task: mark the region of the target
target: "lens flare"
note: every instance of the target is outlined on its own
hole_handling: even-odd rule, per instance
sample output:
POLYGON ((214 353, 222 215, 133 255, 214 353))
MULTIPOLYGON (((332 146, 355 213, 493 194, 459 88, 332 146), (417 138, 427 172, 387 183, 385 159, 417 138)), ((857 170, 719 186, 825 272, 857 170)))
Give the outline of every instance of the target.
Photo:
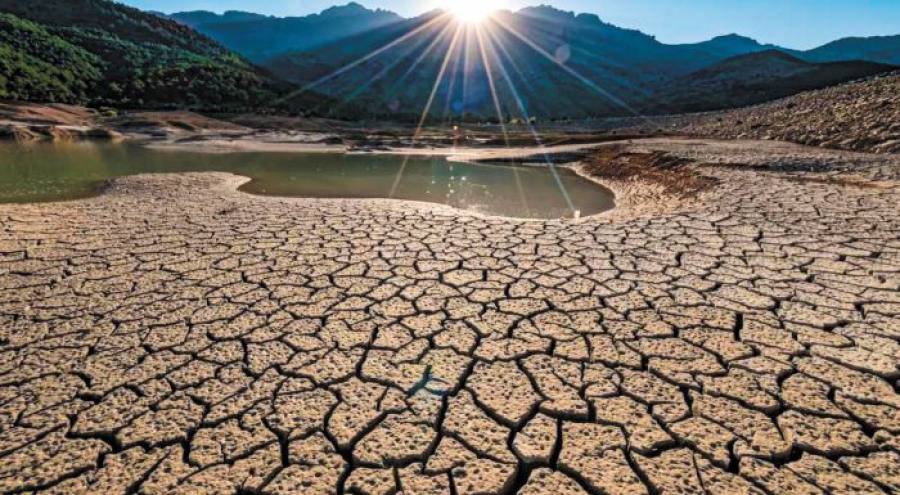
POLYGON ((479 24, 490 18, 496 12, 504 8, 504 2, 500 0, 449 0, 442 3, 441 8, 451 14, 459 21, 468 24, 479 24))

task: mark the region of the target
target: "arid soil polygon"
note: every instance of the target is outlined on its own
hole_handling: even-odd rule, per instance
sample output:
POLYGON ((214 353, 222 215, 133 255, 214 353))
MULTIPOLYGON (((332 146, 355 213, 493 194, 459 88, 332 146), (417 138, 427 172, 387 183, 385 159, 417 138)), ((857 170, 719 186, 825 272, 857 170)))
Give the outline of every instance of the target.
POLYGON ((890 494, 900 493, 900 191, 883 170, 878 185, 842 180, 729 166, 701 168, 716 184, 698 203, 654 215, 537 222, 478 217, 442 207, 386 201, 299 200, 255 197, 235 191, 242 179, 223 174, 136 177, 119 180, 100 198, 61 204, 0 206, 0 494, 327 494, 403 495, 890 494))

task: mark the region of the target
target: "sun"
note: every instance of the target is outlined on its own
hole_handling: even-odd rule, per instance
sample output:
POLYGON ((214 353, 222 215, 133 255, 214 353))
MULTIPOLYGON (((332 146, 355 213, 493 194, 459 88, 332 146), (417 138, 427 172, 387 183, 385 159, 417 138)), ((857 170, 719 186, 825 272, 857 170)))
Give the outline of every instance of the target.
POLYGON ((451 14, 461 22, 469 24, 477 24, 484 21, 497 11, 505 7, 503 0, 446 0, 442 2, 442 8, 451 14))

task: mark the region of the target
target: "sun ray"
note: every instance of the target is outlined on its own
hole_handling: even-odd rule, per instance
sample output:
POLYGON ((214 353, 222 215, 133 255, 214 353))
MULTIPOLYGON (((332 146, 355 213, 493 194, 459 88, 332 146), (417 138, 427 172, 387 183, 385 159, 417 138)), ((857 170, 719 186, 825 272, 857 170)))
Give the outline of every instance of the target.
POLYGON ((442 29, 439 34, 435 37, 423 53, 419 55, 415 61, 410 65, 404 73, 398 80, 398 82, 403 82, 411 75, 412 75, 419 66, 451 31, 454 26, 453 23, 448 22, 442 29))
POLYGON ((635 116, 654 124, 653 120, 638 111, 619 98, 605 90, 589 79, 584 76, 574 69, 563 63, 561 63, 551 54, 498 17, 493 19, 497 24, 534 50, 591 89, 635 116))
POLYGON ((410 77, 445 38, 448 37, 455 23, 448 22, 431 42, 428 46, 404 72, 394 83, 389 94, 389 99, 394 97, 398 90, 395 88, 401 88, 406 80, 410 77))
MULTIPOLYGON (((572 199, 559 174, 556 166, 550 157, 547 149, 534 124, 532 123, 526 107, 505 67, 502 63, 502 59, 497 56, 491 39, 488 39, 488 43, 491 48, 493 54, 499 62, 497 65, 513 96, 519 108, 523 119, 538 147, 542 156, 571 212, 575 215, 577 210, 572 199)), ((518 186, 524 202, 525 195, 520 182, 518 186)), ((520 178, 516 175, 517 180, 520 178)))
MULTIPOLYGON (((496 30, 492 29, 485 30, 489 38, 488 42, 492 50, 499 49, 520 78, 524 79, 524 75, 521 69, 512 55, 508 50, 505 44, 499 38, 496 30)), ((503 57, 497 57, 499 62, 498 65, 505 74, 506 71, 503 57)), ((506 76, 508 79, 508 74, 506 76)))
POLYGON ((471 93, 470 88, 471 81, 470 76, 472 73, 472 59, 470 45, 470 41, 466 40, 466 48, 463 52, 463 81, 462 104, 461 108, 463 113, 465 113, 465 109, 467 109, 469 104, 469 97, 471 93))
MULTIPOLYGON (((501 33, 499 29, 490 29, 486 31, 492 38, 492 47, 498 50, 504 55, 498 58, 500 61, 499 67, 505 68, 507 63, 513 70, 518 79, 526 82, 520 89, 515 92, 520 96, 519 102, 525 109, 525 114, 530 115, 534 115, 536 111, 537 103, 532 103, 538 96, 536 92, 527 82, 527 78, 512 52, 510 52, 508 45, 510 45, 500 38, 501 33), (527 94, 530 98, 523 98, 527 94)), ((582 103, 573 99, 573 95, 567 94, 559 94, 554 97, 561 99, 565 99, 572 108, 577 108, 582 103)))
POLYGON ((452 15, 448 13, 444 13, 437 16, 411 31, 362 57, 336 70, 331 73, 316 80, 280 98, 274 102, 276 104, 283 103, 315 88, 322 84, 342 75, 400 44, 426 30, 440 22, 448 22, 452 19, 452 15))
POLYGON ((492 68, 485 48, 484 37, 482 26, 476 26, 476 36, 483 67, 485 72, 498 120, 506 147, 509 148, 510 146, 509 136, 506 128, 504 115, 494 81, 492 68))
MULTIPOLYGON (((376 82, 384 78, 395 68, 407 59, 419 47, 427 42, 427 37, 414 41, 413 46, 400 56, 396 57, 391 63, 387 65, 373 77, 343 99, 342 103, 346 104, 353 100, 369 88, 376 82)), ((412 66, 401 79, 405 79, 413 68, 417 66, 424 56, 431 51, 438 40, 449 30, 449 22, 426 50, 415 62, 412 66)))
MULTIPOLYGON (((443 79, 455 48, 460 36, 461 29, 458 26, 449 48, 445 56, 429 97, 414 133, 410 144, 414 146, 421 135, 422 130, 428 118, 430 111, 443 79)), ((400 168, 396 177, 390 193, 389 198, 394 198, 398 187, 410 159, 410 155, 407 155, 404 160, 400 168)))
MULTIPOLYGON (((492 94, 494 99, 498 118, 507 148, 511 147, 504 117, 500 108, 499 101, 492 76, 490 76, 490 82, 492 94)), ((527 216, 531 215, 530 210, 521 177, 519 168, 513 165, 513 174, 520 200, 527 216)), ((484 40, 484 33, 479 30, 479 42, 486 72, 491 73, 491 65, 486 52, 484 40)), ((502 66, 502 61, 498 60, 501 73, 505 74, 505 70, 502 66)), ((488 44, 492 43, 489 38, 488 44)))
MULTIPOLYGON (((450 116, 452 122, 454 95, 457 89, 457 84, 460 77, 463 57, 455 56, 453 63, 453 67, 450 74, 450 83, 444 105, 444 117, 450 116)), ((454 148, 456 145, 456 140, 454 140, 454 148)))

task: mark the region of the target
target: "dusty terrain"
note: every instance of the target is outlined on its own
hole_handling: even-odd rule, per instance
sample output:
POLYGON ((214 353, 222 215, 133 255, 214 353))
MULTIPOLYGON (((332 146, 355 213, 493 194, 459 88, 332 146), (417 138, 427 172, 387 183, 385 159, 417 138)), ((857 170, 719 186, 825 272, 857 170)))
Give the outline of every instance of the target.
POLYGON ((65 204, 0 206, 0 493, 57 494, 493 494, 900 494, 900 168, 892 157, 870 157, 856 165, 842 154, 793 147, 654 141, 622 152, 661 152, 698 161, 683 172, 711 182, 692 202, 571 222, 530 222, 477 216, 430 205, 383 201, 293 200, 249 196, 235 191, 243 179, 223 174, 134 177, 117 181, 102 197, 65 204), (819 165, 811 172, 798 165, 817 157, 819 165), (753 149, 764 156, 750 164, 753 149))
POLYGON ((900 72, 891 75, 806 93, 771 103, 748 108, 699 116, 672 119, 678 132, 696 136, 735 139, 770 139, 838 149, 887 153, 900 153, 900 72))

